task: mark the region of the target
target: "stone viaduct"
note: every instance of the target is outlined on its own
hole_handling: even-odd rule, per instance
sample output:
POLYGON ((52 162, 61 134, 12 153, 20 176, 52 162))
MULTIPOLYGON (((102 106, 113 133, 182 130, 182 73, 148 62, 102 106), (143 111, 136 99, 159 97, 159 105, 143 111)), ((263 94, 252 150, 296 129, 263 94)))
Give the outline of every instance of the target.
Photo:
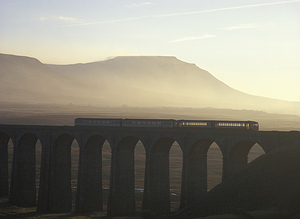
POLYGON ((170 210, 169 155, 170 148, 175 141, 179 144, 183 155, 183 159, 180 208, 182 208, 207 192, 207 152, 210 146, 214 141, 219 146, 223 157, 223 180, 244 168, 247 164, 248 153, 254 144, 258 143, 263 149, 267 153, 277 148, 287 146, 300 139, 300 133, 296 131, 287 132, 275 131, 216 130, 212 129, 206 130, 171 128, 129 128, 62 126, 37 126, 15 125, 0 125, 0 195, 5 196, 9 194, 10 203, 20 206, 37 206, 37 211, 42 213, 71 212, 72 208, 71 191, 71 144, 75 138, 80 148, 77 193, 75 209, 76 213, 83 213, 102 210, 102 145, 107 139, 111 148, 111 166, 109 196, 107 214, 111 216, 131 215, 135 213, 134 157, 134 150, 138 141, 142 142, 146 152, 144 189, 143 198, 143 209, 154 212, 159 215, 168 214, 170 210), (35 149, 38 138, 42 146, 41 169, 38 196, 36 201, 35 149), (8 143, 11 138, 14 146, 11 183, 9 189, 8 176, 8 143))

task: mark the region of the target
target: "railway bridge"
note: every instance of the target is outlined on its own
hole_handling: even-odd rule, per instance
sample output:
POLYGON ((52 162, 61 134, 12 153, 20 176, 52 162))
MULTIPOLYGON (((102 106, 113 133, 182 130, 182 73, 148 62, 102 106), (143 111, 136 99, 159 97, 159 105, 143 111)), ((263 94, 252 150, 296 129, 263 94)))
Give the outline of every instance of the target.
POLYGON ((238 172, 246 166, 248 154, 252 146, 257 142, 266 153, 281 147, 287 147, 300 139, 300 133, 296 131, 287 132, 277 131, 259 131, 199 129, 161 128, 130 128, 66 126, 4 125, 0 125, 0 195, 5 196, 9 194, 10 203, 20 206, 37 206, 37 211, 42 213, 71 212, 72 208, 71 191, 71 144, 75 138, 80 148, 78 172, 77 192, 75 209, 76 213, 83 213, 102 210, 102 147, 105 140, 109 142, 111 150, 111 166, 109 196, 107 214, 111 216, 131 215, 135 213, 134 157, 134 150, 137 142, 141 141, 146 151, 143 202, 143 209, 154 212, 159 215, 168 214, 170 209, 169 156, 170 149, 175 140, 179 145, 182 151, 182 175, 180 208, 182 208, 207 192, 207 152, 210 146, 214 141, 219 146, 223 157, 223 180, 238 172), (37 200, 36 201, 35 150, 37 139, 41 142, 42 148, 40 177, 37 200), (14 146, 11 182, 9 189, 8 176, 8 143, 10 138, 14 146))

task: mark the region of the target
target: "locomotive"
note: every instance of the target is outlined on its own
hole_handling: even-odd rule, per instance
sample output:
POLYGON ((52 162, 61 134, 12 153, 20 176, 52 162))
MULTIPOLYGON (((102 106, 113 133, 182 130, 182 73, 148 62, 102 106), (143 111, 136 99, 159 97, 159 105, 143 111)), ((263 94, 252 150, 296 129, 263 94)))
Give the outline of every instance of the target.
POLYGON ((246 130, 259 131, 259 126, 258 122, 252 121, 230 121, 208 120, 185 120, 163 119, 120 119, 98 118, 76 118, 75 121, 75 126, 89 126, 112 127, 132 127, 136 128, 141 127, 141 128, 145 127, 152 128, 150 127, 157 128, 197 128, 210 129, 208 128, 215 129, 242 129, 246 130))

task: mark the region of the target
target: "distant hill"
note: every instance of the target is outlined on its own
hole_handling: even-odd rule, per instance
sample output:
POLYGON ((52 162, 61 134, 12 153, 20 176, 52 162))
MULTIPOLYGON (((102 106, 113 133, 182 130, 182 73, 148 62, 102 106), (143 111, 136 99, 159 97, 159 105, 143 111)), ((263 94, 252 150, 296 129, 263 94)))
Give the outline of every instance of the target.
POLYGON ((152 107, 159 106, 184 107, 207 107, 262 110, 270 112, 300 114, 300 102, 291 102, 249 95, 233 89, 217 79, 208 72, 192 64, 181 61, 173 57, 148 56, 128 57, 117 57, 109 60, 91 63, 67 65, 46 65, 33 58, 12 55, 0 54, 0 74, 2 78, 0 82, 0 101, 40 103, 70 103, 78 105, 111 106, 119 106, 123 105, 152 107))
POLYGON ((58 72, 56 72, 36 59, 28 57, 0 54, 0 73, 1 77, 0 84, 0 102, 27 103, 68 103, 73 101, 80 100, 80 95, 77 96, 78 93, 76 87, 80 87, 77 81, 58 72), (72 95, 73 92, 76 95, 72 95))
POLYGON ((269 210, 276 211, 284 218, 297 214, 300 216, 300 165, 300 141, 291 147, 279 150, 263 155, 252 162, 248 164, 247 168, 236 175, 226 180, 214 188, 205 196, 201 198, 196 202, 188 206, 184 209, 169 217, 173 219, 189 218, 202 217, 210 215, 232 214, 243 215, 246 219, 246 213, 255 210, 269 210))

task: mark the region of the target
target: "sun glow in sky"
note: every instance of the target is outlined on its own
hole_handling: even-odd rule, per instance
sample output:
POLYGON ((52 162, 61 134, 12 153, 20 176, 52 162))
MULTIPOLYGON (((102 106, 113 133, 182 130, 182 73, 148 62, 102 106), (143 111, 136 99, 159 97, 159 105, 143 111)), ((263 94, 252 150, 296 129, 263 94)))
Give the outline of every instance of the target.
POLYGON ((183 61, 195 64, 199 67, 208 71, 217 78, 233 88, 251 94, 287 100, 300 101, 300 0, 204 0, 200 1, 190 0, 178 1, 164 0, 137 1, 127 0, 121 1, 107 0, 0 0, 0 52, 11 54, 35 57, 44 63, 59 64, 66 64, 99 61, 115 56, 149 55, 174 56, 183 61))

